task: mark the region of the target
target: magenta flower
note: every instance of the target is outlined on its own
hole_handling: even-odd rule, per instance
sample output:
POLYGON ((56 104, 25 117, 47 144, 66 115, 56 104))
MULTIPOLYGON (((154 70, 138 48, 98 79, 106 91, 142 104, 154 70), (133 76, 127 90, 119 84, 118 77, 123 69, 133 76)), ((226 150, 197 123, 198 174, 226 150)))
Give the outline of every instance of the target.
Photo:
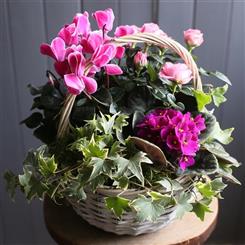
POLYGON ((113 24, 115 17, 113 12, 112 9, 109 8, 103 11, 101 10, 99 11, 95 11, 97 12, 93 13, 93 17, 94 17, 100 30, 105 30, 105 32, 111 31, 113 27, 113 24))
POLYGON ((184 170, 188 167, 193 166, 195 163, 194 157, 192 156, 187 156, 183 155, 183 157, 182 155, 179 161, 179 164, 181 169, 184 170))
POLYGON ((137 125, 137 135, 142 138, 146 139, 153 143, 157 145, 164 150, 168 151, 171 155, 175 156, 178 161, 181 168, 183 169, 194 164, 194 157, 199 149, 199 141, 198 137, 201 131, 202 131, 206 128, 204 119, 200 114, 193 119, 190 113, 188 112, 184 114, 179 111, 171 109, 157 109, 146 115, 142 121, 137 125))

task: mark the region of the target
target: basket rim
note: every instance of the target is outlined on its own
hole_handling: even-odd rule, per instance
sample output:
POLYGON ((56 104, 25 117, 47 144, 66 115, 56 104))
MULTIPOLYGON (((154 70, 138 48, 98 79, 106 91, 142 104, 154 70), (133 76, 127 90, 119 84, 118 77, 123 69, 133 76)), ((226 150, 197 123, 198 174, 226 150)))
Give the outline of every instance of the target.
MULTIPOLYGON (((95 193, 100 194, 106 196, 116 196, 120 194, 122 195, 120 196, 134 196, 139 194, 143 194, 147 192, 147 190, 145 189, 136 188, 132 189, 125 189, 127 190, 121 189, 117 189, 110 186, 100 186, 102 187, 98 187, 95 191, 95 193)), ((191 176, 187 175, 182 175, 172 180, 179 180, 180 182, 184 182, 188 179, 191 179, 191 176)), ((89 188, 85 188, 85 192, 88 191, 88 192, 92 192, 90 188, 88 187, 89 188)), ((162 194, 166 194, 170 192, 162 192, 162 194)))

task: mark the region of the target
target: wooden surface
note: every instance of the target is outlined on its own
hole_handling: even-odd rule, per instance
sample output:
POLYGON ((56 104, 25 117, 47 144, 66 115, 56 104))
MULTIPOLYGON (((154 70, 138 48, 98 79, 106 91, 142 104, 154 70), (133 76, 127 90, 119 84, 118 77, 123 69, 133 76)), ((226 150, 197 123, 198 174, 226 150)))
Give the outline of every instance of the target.
POLYGON ((45 199, 44 204, 44 216, 47 229, 56 242, 59 244, 90 245, 170 245, 181 244, 195 245, 202 244, 206 241, 214 229, 217 221, 218 209, 218 202, 216 198, 211 204, 212 213, 207 214, 204 222, 202 222, 191 213, 186 214, 182 219, 175 221, 166 228, 164 228, 154 233, 142 235, 136 237, 128 236, 118 236, 111 233, 108 233, 91 226, 84 221, 78 216, 74 212, 71 207, 64 206, 58 206, 49 199, 45 199))

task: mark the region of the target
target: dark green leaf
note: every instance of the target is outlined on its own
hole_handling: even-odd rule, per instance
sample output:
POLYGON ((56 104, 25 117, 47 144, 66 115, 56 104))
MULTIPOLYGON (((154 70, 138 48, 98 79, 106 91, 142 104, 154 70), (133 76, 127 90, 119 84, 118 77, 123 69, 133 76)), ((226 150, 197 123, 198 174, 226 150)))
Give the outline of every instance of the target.
POLYGON ((37 112, 33 113, 29 116, 29 117, 22 121, 21 120, 21 124, 23 123, 29 128, 35 128, 40 125, 41 122, 43 118, 41 113, 37 112))
POLYGON ((149 64, 148 62, 147 69, 148 73, 150 77, 151 82, 152 81, 155 81, 156 80, 158 76, 157 77, 157 73, 155 69, 150 62, 149 64))

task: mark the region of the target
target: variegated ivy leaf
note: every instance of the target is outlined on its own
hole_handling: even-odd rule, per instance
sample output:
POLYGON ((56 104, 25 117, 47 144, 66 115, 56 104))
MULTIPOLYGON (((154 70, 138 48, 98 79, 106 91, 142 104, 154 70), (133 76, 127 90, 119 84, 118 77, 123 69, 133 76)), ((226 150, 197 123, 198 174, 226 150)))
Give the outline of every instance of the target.
POLYGON ((212 92, 211 92, 214 104, 218 107, 219 107, 219 105, 227 100, 224 96, 225 92, 226 93, 228 89, 228 85, 226 83, 223 87, 219 87, 212 89, 212 92))
POLYGON ((139 197, 132 202, 130 206, 134 208, 136 210, 137 214, 137 218, 140 222, 147 221, 145 220, 153 222, 157 220, 156 219, 164 213, 165 209, 160 203, 158 200, 153 200, 153 199, 149 197, 145 197, 144 195, 139 195, 139 197))
POLYGON ((191 200, 191 194, 188 194, 184 192, 181 193, 181 194, 176 197, 176 203, 175 208, 172 214, 175 218, 177 218, 181 219, 186 212, 190 212, 192 209, 192 205, 190 204, 191 200))
POLYGON ((193 206, 193 210, 192 210, 196 215, 196 216, 200 218, 201 221, 204 221, 205 215, 205 213, 208 213, 206 212, 210 213, 212 212, 209 207, 209 206, 204 203, 205 202, 200 201, 199 202, 193 203, 192 206, 193 206))
POLYGON ((108 209, 113 211, 116 216, 120 218, 123 213, 124 212, 129 208, 129 204, 130 200, 117 196, 115 197, 106 197, 105 200, 106 205, 108 209))

